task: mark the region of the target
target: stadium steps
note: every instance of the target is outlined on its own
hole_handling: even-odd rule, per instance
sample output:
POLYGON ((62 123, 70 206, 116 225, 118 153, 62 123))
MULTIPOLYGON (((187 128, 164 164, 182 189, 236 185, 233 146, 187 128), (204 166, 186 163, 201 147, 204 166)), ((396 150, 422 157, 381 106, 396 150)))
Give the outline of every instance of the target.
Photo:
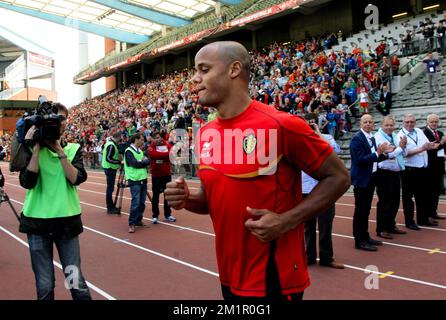
MULTIPOLYGON (((438 74, 438 80, 440 88, 441 96, 437 97, 431 99, 430 96, 428 82, 427 78, 424 72, 402 90, 393 96, 393 100, 392 109, 394 110, 402 108, 407 108, 419 106, 431 106, 446 105, 446 74, 438 74)), ((442 69, 446 71, 446 59, 441 62, 442 69)))

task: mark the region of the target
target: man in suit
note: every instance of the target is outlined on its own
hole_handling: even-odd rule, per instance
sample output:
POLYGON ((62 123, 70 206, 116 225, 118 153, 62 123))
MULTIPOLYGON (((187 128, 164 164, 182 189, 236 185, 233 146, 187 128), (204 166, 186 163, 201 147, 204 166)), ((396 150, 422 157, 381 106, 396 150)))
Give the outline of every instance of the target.
POLYGON ((383 86, 383 88, 380 97, 380 102, 377 107, 378 111, 382 114, 384 115, 388 115, 390 113, 390 109, 392 104, 392 95, 388 90, 387 86, 383 86))
POLYGON ((364 114, 360 120, 360 129, 353 137, 350 143, 351 165, 351 182, 354 187, 355 207, 353 221, 353 232, 355 240, 355 248, 367 251, 377 251, 377 246, 383 242, 372 239, 368 232, 368 218, 370 213, 371 205, 375 189, 375 173, 377 170, 377 162, 384 161, 387 157, 385 153, 394 151, 395 147, 392 147, 388 142, 382 143, 378 148, 371 132, 374 127, 374 119, 370 114, 364 114))
POLYGON ((427 151, 428 157, 427 175, 429 180, 430 186, 428 195, 430 207, 429 214, 430 222, 434 224, 434 219, 446 219, 438 215, 437 212, 439 197, 442 191, 443 185, 443 179, 445 171, 445 160, 444 156, 446 137, 442 131, 437 130, 439 125, 439 116, 435 114, 430 114, 427 118, 427 126, 423 131, 428 140, 431 142, 440 143, 437 149, 427 151))

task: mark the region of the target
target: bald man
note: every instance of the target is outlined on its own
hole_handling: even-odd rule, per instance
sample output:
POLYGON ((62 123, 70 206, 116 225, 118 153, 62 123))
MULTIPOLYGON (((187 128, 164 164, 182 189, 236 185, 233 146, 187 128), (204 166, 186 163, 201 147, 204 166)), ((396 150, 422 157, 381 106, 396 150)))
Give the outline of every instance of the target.
POLYGON ((164 194, 171 207, 177 210, 184 209, 201 214, 210 214, 215 231, 216 251, 223 298, 229 300, 240 300, 248 298, 283 300, 300 300, 310 283, 307 268, 304 239, 304 222, 327 210, 346 190, 350 183, 347 170, 328 143, 322 139, 300 118, 277 110, 260 102, 252 100, 248 93, 250 62, 248 51, 240 44, 235 42, 215 42, 200 49, 195 58, 195 74, 193 78, 201 105, 218 109, 217 118, 201 128, 196 144, 199 161, 198 174, 202 185, 196 190, 190 190, 183 176, 168 184, 164 194), (320 182, 306 199, 302 200, 300 175, 302 170, 320 182))
POLYGON ((368 232, 368 219, 370 212, 373 196, 375 191, 376 181, 377 163, 387 159, 387 153, 391 152, 395 149, 387 142, 383 143, 377 147, 375 139, 372 134, 374 127, 374 118, 370 115, 366 114, 361 117, 360 122, 360 129, 353 137, 350 143, 351 165, 351 180, 354 187, 355 207, 353 221, 353 231, 356 249, 367 251, 377 251, 377 246, 382 245, 382 242, 371 238, 368 232))

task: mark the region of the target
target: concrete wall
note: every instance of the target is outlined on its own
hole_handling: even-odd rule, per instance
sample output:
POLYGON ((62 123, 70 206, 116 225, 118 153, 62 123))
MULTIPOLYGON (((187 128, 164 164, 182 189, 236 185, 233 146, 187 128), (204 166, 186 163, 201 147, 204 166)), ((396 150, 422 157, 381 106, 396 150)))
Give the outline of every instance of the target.
POLYGON ((410 71, 403 76, 398 76, 393 78, 392 81, 392 93, 396 93, 402 90, 425 71, 425 67, 424 63, 419 63, 413 67, 410 71))
POLYGON ((108 77, 107 76, 105 80, 106 84, 106 92, 112 91, 112 90, 116 89, 117 85, 116 75, 112 75, 108 77))
POLYGON ((116 44, 116 42, 114 40, 107 38, 103 41, 105 41, 105 55, 106 55, 111 52, 115 50, 116 44))
POLYGON ((323 34, 327 32, 333 32, 337 33, 340 29, 346 36, 352 29, 352 14, 350 1, 335 1, 309 15, 305 15, 298 13, 296 13, 290 16, 290 36, 292 40, 300 40, 306 38, 306 32, 313 36, 323 34))
POLYGON ((57 93, 53 91, 50 91, 38 88, 26 88, 28 89, 24 89, 7 100, 37 100, 39 96, 40 95, 44 95, 50 101, 57 101, 57 93))

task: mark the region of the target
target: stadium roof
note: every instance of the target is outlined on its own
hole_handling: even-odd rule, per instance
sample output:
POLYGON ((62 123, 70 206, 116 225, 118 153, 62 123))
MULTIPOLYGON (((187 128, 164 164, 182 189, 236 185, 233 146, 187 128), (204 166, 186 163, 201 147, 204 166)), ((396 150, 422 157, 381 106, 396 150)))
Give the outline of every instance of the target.
MULTIPOLYGON (((134 43, 141 43, 149 40, 152 34, 161 30, 163 25, 170 27, 180 27, 191 23, 193 17, 214 9, 217 1, 209 0, 82 0, 0 0, 0 8, 18 12, 92 33, 123 42, 134 43)), ((223 0, 219 3, 230 5, 237 4, 243 0, 223 0)))
POLYGON ((54 53, 36 44, 15 32, 4 27, 0 25, 0 62, 6 62, 13 61, 19 57, 24 51, 29 51, 47 56, 47 57, 54 58, 54 53))

